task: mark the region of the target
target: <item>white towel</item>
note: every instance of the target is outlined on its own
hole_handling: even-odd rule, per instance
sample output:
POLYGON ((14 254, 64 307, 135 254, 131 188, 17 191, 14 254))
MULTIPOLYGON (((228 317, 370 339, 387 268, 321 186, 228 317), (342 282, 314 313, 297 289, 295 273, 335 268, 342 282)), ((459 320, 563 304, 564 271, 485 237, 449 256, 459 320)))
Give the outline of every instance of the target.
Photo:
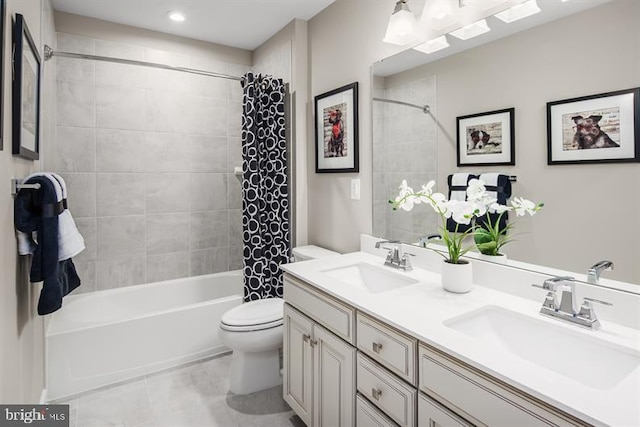
POLYGON ((471 174, 467 173, 456 173, 452 175, 451 183, 451 187, 459 187, 459 189, 451 190, 449 199, 452 200, 466 201, 466 191, 471 174))

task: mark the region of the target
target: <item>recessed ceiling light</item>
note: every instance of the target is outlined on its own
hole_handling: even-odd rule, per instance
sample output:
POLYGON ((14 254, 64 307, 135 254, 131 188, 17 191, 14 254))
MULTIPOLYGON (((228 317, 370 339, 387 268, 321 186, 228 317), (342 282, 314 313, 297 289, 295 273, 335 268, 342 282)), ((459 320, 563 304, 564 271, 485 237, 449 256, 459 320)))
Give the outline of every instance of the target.
POLYGON ((167 11, 167 16, 172 20, 178 22, 182 22, 186 19, 184 14, 180 12, 176 11, 169 11, 168 13, 167 11))

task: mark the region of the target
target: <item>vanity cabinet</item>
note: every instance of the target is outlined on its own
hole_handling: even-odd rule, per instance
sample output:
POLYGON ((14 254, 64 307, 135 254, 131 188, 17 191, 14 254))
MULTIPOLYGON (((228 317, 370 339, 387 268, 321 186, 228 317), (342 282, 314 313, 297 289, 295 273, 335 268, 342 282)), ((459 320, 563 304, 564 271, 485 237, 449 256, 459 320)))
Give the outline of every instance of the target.
POLYGON ((349 319, 345 323, 333 317, 325 317, 324 309, 333 314, 336 308, 350 308, 316 292, 301 284, 287 280, 285 284, 284 329, 283 354, 283 398, 309 427, 349 427, 355 425, 355 371, 356 349, 324 326, 328 324, 334 327, 338 325, 344 336, 353 335, 353 318, 349 319), (306 312, 299 311, 298 303, 303 306, 309 305, 315 317, 309 317, 306 312), (351 327, 340 328, 351 323, 351 327), (286 292, 293 287, 293 293, 286 292))
POLYGON ((475 427, 439 403, 420 393, 418 397, 418 427, 475 427))

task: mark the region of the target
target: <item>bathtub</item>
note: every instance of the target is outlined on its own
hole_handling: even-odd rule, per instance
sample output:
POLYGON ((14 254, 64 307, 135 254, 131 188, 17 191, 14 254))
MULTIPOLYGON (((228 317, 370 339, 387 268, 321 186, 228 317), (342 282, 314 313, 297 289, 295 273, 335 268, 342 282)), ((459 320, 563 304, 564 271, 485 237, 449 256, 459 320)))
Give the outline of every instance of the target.
POLYGON ((46 364, 48 401, 57 399, 228 351, 219 339, 218 326, 222 313, 242 303, 242 271, 233 271, 102 291, 65 297, 62 308, 52 315, 46 331, 46 364))

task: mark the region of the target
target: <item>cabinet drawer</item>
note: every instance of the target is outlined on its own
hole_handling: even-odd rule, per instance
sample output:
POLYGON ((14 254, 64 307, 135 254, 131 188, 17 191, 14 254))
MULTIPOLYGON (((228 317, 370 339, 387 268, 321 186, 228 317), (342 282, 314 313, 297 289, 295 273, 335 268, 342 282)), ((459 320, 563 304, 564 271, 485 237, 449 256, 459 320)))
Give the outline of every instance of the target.
POLYGON ((438 400, 445 402, 457 412, 478 424, 485 424, 492 427, 535 426, 574 426, 585 425, 581 421, 521 392, 506 384, 435 349, 421 343, 419 347, 419 389, 430 395, 437 396, 438 400))
POLYGON ((381 323, 370 317, 358 312, 356 326, 357 347, 373 359, 386 367, 411 384, 417 385, 416 368, 417 340, 409 337, 381 323))
POLYGON ((284 294, 285 300, 341 338, 355 346, 355 309, 332 298, 319 292, 303 282, 285 273, 284 278, 284 294))
POLYGON ((397 424, 395 423, 383 413, 359 394, 356 396, 356 427, 397 427, 397 424))
POLYGON ((416 401, 416 390, 412 388, 377 364, 369 359, 361 353, 358 353, 357 365, 357 389, 360 393, 385 412, 391 419, 403 427, 413 427, 415 423, 416 401))
POLYGON ((435 426, 442 427, 475 427, 448 409, 437 402, 419 393, 418 396, 418 427, 431 427, 435 426))

